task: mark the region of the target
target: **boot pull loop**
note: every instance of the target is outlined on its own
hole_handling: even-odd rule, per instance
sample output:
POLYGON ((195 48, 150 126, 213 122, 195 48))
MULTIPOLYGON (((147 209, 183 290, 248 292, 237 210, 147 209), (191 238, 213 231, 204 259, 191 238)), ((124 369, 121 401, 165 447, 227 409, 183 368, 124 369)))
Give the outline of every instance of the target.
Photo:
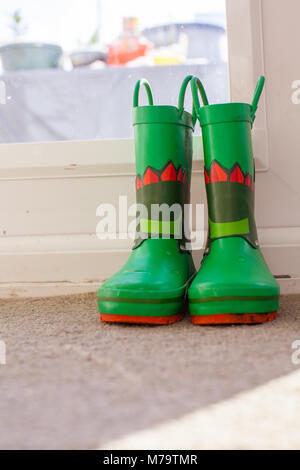
POLYGON ((138 80, 135 86, 134 90, 133 103, 133 107, 138 107, 139 100, 139 96, 140 86, 143 85, 145 86, 148 98, 149 104, 151 106, 153 106, 153 98, 151 88, 149 83, 146 79, 142 78, 143 79, 138 80))
MULTIPOLYGON (((178 108, 180 116, 182 116, 182 114, 184 111, 184 104, 186 89, 188 84, 194 77, 193 75, 189 75, 187 76, 186 76, 182 83, 179 94, 178 103, 178 108)), ((193 103, 192 116, 192 120, 193 126, 195 125, 197 118, 194 105, 193 103)))
POLYGON ((191 82, 191 86, 193 99, 194 106, 197 118, 199 119, 199 113, 201 105, 200 104, 198 94, 198 90, 200 93, 201 98, 204 106, 208 106, 209 104, 205 90, 203 85, 199 78, 195 77, 194 77, 191 82))
POLYGON ((260 77, 257 82, 254 94, 253 100, 251 106, 251 113, 252 125, 255 119, 255 115, 258 105, 259 100, 261 96, 264 86, 265 80, 264 76, 260 76, 260 77))

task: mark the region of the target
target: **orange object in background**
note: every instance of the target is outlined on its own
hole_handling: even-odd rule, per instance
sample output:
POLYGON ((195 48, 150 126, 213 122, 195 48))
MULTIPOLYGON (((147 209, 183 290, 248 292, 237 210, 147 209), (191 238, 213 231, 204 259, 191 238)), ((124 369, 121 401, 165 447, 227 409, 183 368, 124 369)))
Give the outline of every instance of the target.
POLYGON ((138 18, 123 18, 123 34, 117 42, 113 44, 108 47, 108 65, 124 65, 128 62, 142 56, 144 56, 155 46, 151 42, 142 37, 141 36, 138 27, 138 18))
POLYGON ((139 41, 140 40, 132 39, 130 40, 123 40, 113 45, 109 46, 108 51, 108 65, 123 65, 130 61, 135 59, 141 56, 145 56, 147 52, 151 49, 148 44, 144 44, 139 41))

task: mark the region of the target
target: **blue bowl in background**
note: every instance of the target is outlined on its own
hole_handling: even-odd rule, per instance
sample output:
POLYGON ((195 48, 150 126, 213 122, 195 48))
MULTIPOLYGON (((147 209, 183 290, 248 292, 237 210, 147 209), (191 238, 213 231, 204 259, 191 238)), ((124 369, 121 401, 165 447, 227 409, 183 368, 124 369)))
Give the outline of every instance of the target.
POLYGON ((60 59, 62 55, 62 48, 56 44, 36 43, 12 43, 0 47, 0 55, 2 63, 3 71, 10 71, 25 70, 40 69, 55 68, 59 67, 60 59))

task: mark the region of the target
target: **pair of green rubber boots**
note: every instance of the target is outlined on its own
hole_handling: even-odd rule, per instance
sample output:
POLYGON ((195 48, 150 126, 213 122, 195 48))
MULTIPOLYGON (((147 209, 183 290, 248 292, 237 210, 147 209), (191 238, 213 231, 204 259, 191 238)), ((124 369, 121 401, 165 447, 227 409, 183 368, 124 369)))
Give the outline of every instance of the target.
POLYGON ((276 317, 279 304, 279 286, 268 269, 259 247, 254 215, 254 192, 255 170, 252 148, 251 130, 258 102, 264 85, 264 77, 259 78, 252 104, 236 103, 209 105, 203 85, 197 77, 187 76, 181 87, 178 106, 154 106, 150 84, 145 80, 139 80, 135 87, 133 116, 135 132, 136 176, 136 195, 139 214, 136 239, 132 253, 123 268, 103 284, 98 291, 98 303, 101 321, 110 322, 154 324, 170 324, 180 320, 188 308, 193 324, 243 324, 260 323, 272 320, 276 317), (208 206, 209 227, 207 244, 200 269, 197 274, 189 248, 189 236, 186 229, 187 212, 189 208, 192 159, 192 136, 197 118, 202 128, 205 167, 204 172, 208 206), (184 95, 190 82, 193 98, 193 114, 184 111, 184 95), (140 85, 145 85, 149 102, 149 106, 138 106, 140 85), (199 91, 203 102, 201 108, 198 95, 199 91))

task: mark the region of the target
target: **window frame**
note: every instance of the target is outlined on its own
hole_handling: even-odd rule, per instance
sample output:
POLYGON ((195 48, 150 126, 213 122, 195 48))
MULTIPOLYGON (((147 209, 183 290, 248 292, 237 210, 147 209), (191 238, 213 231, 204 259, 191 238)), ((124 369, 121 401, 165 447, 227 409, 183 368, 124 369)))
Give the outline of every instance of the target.
MULTIPOLYGON (((23 179, 27 178, 62 177, 79 177, 89 175, 99 177, 112 175, 131 176, 135 174, 133 139, 96 139, 94 140, 21 143, 0 144, 0 181, 8 178, 23 179), (110 155, 110 163, 101 162, 101 155, 110 155), (69 165, 73 165, 68 173, 65 170, 69 165)), ((262 0, 226 0, 227 29, 228 41, 228 64, 230 95, 232 101, 250 101, 249 90, 254 90, 257 77, 264 72, 263 60, 262 19, 262 0), (246 61, 240 58, 247 57, 246 61)), ((265 100, 264 94, 261 99, 260 108, 253 131, 253 140, 256 159, 256 168, 258 172, 268 170, 268 154, 265 100)), ((194 153, 193 174, 203 173, 203 150, 201 137, 194 136, 193 140, 194 144, 194 153)))

